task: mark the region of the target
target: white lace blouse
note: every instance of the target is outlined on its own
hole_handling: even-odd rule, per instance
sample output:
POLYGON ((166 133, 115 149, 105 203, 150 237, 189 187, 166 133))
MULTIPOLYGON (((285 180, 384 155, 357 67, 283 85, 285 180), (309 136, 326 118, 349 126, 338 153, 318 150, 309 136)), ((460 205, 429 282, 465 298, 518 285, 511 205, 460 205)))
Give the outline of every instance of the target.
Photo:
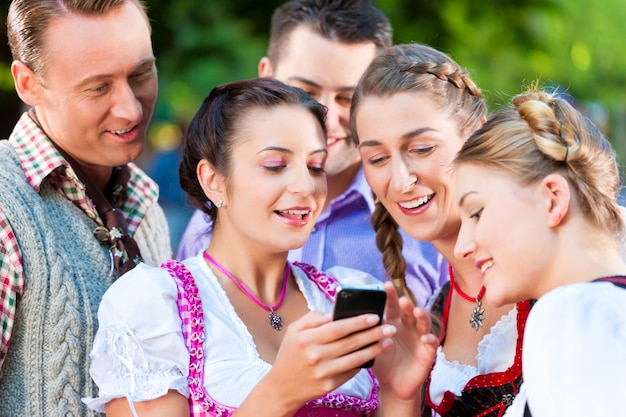
MULTIPOLYGON (((127 397, 137 402, 158 398, 173 389, 188 397, 189 391, 187 382, 189 355, 184 343, 177 305, 177 289, 174 281, 166 270, 141 264, 115 282, 105 294, 98 312, 99 327, 91 354, 92 362, 90 373, 99 388, 99 398, 83 399, 94 410, 103 412, 105 404, 112 399, 127 397)), ((272 366, 260 358, 251 335, 237 314, 214 274, 200 255, 187 259, 184 263, 194 277, 202 300, 205 324, 205 349, 204 386, 213 399, 223 405, 238 407, 272 366)), ((293 274, 310 310, 332 312, 332 302, 300 268, 292 265, 293 274)), ((337 267, 325 272, 341 281, 342 285, 381 286, 380 281, 363 272, 341 267, 337 267)), ((336 393, 367 399, 373 387, 371 378, 365 369, 337 389, 336 393)))
POLYGON ((513 365, 516 351, 516 343, 518 335, 517 326, 517 308, 515 307, 492 326, 489 333, 484 336, 478 345, 477 366, 467 365, 454 361, 448 361, 440 345, 437 351, 436 361, 431 374, 431 379, 429 392, 431 400, 437 404, 441 403, 445 392, 449 391, 460 396, 463 389, 471 379, 478 375, 504 371, 513 365))

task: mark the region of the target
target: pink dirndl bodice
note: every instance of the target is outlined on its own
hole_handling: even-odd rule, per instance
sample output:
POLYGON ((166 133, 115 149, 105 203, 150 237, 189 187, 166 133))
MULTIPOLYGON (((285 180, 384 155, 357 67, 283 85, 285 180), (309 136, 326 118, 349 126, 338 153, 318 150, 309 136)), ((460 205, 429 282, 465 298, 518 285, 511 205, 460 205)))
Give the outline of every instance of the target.
MULTIPOLYGON (((204 379, 204 342, 205 336, 204 317, 202 303, 196 283, 192 275, 182 263, 173 260, 164 262, 161 266, 169 272, 176 282, 178 293, 177 301, 179 313, 182 323, 182 330, 185 343, 190 355, 190 360, 188 380, 190 391, 190 416, 195 417, 229 417, 236 411, 236 407, 226 406, 216 401, 207 393, 203 383, 204 379)), ((373 386, 370 396, 367 400, 331 392, 316 400, 310 401, 295 413, 293 417, 356 417, 369 416, 374 413, 378 405, 377 383, 373 374, 368 370, 373 386)), ((335 294, 339 286, 338 280, 318 271, 313 266, 297 262, 293 264, 302 269, 307 275, 329 299, 334 300, 335 294)))

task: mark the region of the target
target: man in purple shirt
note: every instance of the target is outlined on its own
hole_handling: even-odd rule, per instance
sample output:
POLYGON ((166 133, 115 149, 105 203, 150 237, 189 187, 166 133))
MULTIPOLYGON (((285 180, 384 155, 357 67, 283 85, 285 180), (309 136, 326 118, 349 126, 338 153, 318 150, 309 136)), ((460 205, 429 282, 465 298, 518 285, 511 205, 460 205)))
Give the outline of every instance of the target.
MULTIPOLYGON (((325 207, 304 247, 290 253, 290 261, 305 261, 323 271, 334 266, 343 266, 365 271, 382 280, 386 279, 382 256, 375 243, 375 233, 369 221, 374 208, 373 196, 363 174, 358 151, 350 136, 349 115, 352 95, 360 77, 379 50, 392 45, 392 30, 389 21, 369 0, 332 0, 324 2, 313 0, 292 0, 277 8, 273 14, 268 55, 260 60, 258 71, 260 77, 272 77, 291 85, 301 88, 328 108, 326 124, 328 157, 325 167, 328 184, 328 195, 325 207)), ((403 254, 407 262, 407 283, 419 304, 424 305, 433 293, 448 279, 445 261, 430 243, 419 242, 403 234, 404 242, 403 254)), ((196 255, 207 247, 210 240, 210 220, 198 209, 191 218, 180 243, 177 258, 182 259, 196 255)))

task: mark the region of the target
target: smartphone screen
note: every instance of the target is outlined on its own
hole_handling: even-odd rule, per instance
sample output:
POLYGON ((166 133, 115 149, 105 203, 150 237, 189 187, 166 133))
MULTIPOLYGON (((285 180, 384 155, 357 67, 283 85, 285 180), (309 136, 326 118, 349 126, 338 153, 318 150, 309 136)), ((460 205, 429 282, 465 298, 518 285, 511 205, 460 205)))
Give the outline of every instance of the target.
MULTIPOLYGON (((333 320, 337 320, 341 319, 369 313, 377 314, 380 318, 378 325, 382 323, 386 298, 385 290, 372 288, 342 288, 336 295, 334 310, 333 315, 333 320)), ((374 360, 373 359, 360 366, 362 368, 369 368, 373 366, 374 360)))

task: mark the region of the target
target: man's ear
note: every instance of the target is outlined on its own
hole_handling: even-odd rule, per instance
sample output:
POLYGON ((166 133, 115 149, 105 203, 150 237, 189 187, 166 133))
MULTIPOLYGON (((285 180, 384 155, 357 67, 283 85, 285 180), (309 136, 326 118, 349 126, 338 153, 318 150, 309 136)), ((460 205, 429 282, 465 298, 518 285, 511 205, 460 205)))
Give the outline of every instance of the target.
POLYGON ((11 71, 14 81, 16 91, 21 100, 28 105, 33 106, 39 104, 40 99, 39 96, 39 84, 36 76, 30 68, 21 61, 16 60, 11 63, 11 71))
POLYGON ((216 202, 221 199, 225 201, 224 184, 224 177, 215 170, 212 164, 205 159, 203 159, 198 162, 196 173, 197 173, 198 180, 205 194, 211 202, 216 202))
POLYGON ((569 182, 560 174, 549 174, 541 181, 540 185, 542 193, 546 197, 547 219, 547 223, 549 227, 556 227, 562 224, 563 220, 569 212, 572 195, 569 182))
POLYGON ((273 77, 273 68, 270 60, 268 56, 264 56, 260 61, 258 65, 258 76, 261 78, 269 78, 273 77))

